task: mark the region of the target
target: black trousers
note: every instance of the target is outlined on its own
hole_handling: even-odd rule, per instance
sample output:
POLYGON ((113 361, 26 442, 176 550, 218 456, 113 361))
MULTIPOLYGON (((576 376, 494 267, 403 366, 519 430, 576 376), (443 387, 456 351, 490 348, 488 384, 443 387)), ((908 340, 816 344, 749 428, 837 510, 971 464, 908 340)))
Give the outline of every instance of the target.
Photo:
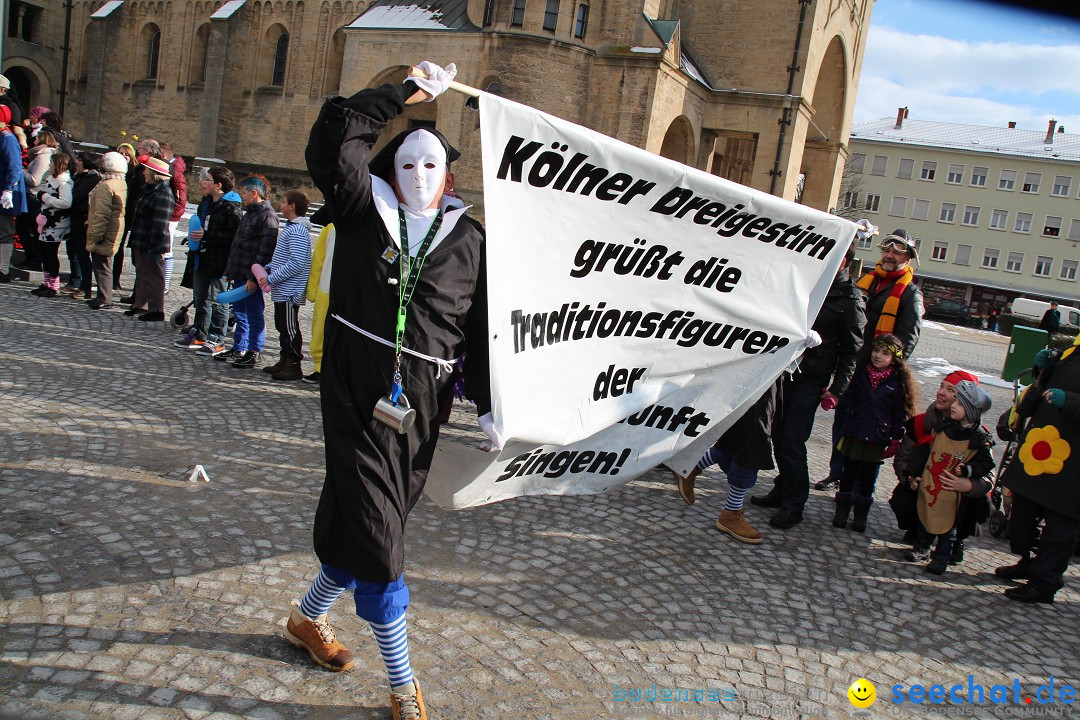
POLYGON ((291 359, 299 363, 302 359, 302 337, 298 320, 299 305, 288 301, 274 303, 275 326, 280 335, 281 357, 291 359))
POLYGON ((1018 494, 1014 494, 1008 529, 1011 551, 1025 558, 1034 549, 1036 554, 1027 565, 1032 584, 1054 593, 1065 585, 1063 578, 1080 534, 1080 519, 1071 518, 1018 494), (1038 528, 1040 517, 1046 521, 1040 535, 1038 528))

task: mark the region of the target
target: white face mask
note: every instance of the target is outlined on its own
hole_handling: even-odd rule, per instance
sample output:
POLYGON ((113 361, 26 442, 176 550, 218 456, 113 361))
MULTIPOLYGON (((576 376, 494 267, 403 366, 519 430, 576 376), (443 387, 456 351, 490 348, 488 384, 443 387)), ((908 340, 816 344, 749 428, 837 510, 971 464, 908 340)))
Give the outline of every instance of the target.
POLYGON ((424 130, 418 130, 405 138, 395 155, 395 177, 398 191, 405 206, 415 210, 424 210, 430 206, 442 189, 446 171, 447 158, 445 149, 436 136, 424 130))

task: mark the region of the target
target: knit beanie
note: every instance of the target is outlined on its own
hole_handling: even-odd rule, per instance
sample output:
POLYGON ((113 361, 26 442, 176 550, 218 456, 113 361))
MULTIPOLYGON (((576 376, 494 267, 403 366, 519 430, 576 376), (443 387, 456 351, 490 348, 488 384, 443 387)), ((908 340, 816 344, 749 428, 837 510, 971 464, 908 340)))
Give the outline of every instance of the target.
POLYGON ((955 398, 964 409, 964 419, 969 423, 977 424, 981 421, 982 415, 991 408, 992 401, 987 392, 974 382, 968 380, 964 380, 957 384, 955 398))

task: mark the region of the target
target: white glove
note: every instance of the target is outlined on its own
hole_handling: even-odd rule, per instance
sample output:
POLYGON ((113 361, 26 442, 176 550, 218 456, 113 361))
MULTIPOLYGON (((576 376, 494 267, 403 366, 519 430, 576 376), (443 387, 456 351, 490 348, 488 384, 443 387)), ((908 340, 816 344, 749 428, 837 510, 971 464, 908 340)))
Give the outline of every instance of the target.
POLYGON ((856 222, 858 229, 856 235, 856 239, 865 240, 879 233, 879 229, 875 226, 865 219, 861 219, 856 222))
POLYGON ((478 423, 481 430, 489 440, 481 444, 481 449, 487 452, 495 450, 501 449, 503 442, 494 426, 492 413, 488 412, 483 415, 478 417, 478 423))
POLYGON ((424 72, 427 77, 414 77, 410 78, 417 86, 430 96, 426 101, 430 101, 448 89, 457 72, 455 63, 451 63, 444 68, 428 61, 422 61, 416 67, 424 72))
POLYGON ((4 209, 13 209, 13 199, 12 191, 8 190, 4 190, 0 195, 0 206, 4 209))

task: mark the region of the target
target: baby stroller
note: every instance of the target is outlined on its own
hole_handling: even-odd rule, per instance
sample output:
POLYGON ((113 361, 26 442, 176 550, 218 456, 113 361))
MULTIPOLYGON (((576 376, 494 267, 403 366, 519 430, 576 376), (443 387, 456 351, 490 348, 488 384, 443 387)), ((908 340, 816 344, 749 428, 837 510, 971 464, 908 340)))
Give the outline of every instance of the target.
POLYGON ((1005 530, 1011 510, 1012 500, 1010 491, 1002 486, 1001 481, 1005 469, 1016 454, 1020 438, 1023 434, 1023 427, 1020 421, 1012 418, 1013 412, 1026 389, 1033 382, 1031 369, 1026 369, 1018 373, 1013 382, 1013 404, 998 420, 996 431, 999 438, 1006 443, 996 470, 994 483, 990 496, 992 511, 987 522, 987 528, 993 537, 1000 537, 1005 530))

